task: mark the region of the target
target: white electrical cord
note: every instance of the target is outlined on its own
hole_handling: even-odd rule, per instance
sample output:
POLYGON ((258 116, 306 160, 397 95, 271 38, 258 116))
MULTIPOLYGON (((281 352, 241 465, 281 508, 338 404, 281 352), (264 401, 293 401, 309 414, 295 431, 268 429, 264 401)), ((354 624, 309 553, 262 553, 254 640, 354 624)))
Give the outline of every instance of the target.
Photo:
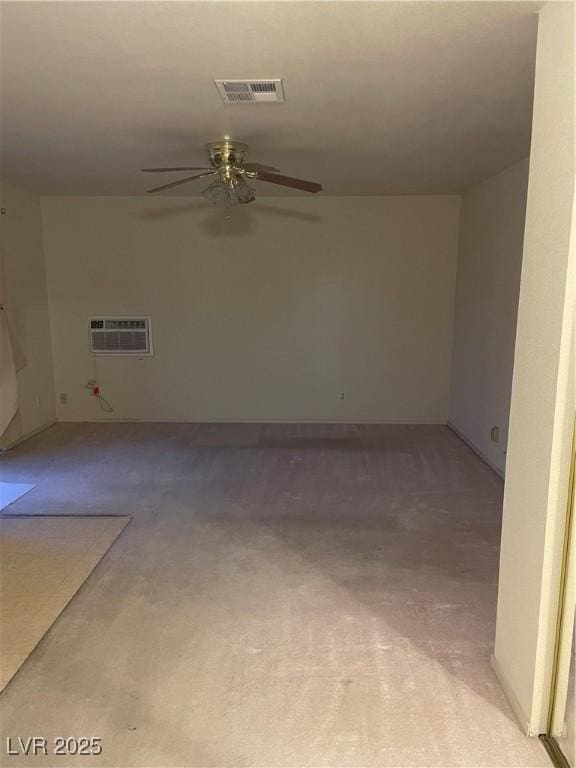
POLYGON ((112 413, 114 409, 101 393, 100 388, 98 384, 96 379, 90 379, 85 386, 85 388, 91 391, 93 396, 97 399, 98 404, 101 410, 106 413, 112 413))

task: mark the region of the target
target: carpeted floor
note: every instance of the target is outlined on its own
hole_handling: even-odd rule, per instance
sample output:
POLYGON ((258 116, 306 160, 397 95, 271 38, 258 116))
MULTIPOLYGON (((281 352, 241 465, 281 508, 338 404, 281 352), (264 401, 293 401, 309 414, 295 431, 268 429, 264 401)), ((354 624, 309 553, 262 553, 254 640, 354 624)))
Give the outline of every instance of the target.
POLYGON ((94 517, 8 516, 0 516, 0 691, 10 681, 129 521, 129 517, 94 517))
POLYGON ((404 766, 524 768, 549 765, 539 741, 522 736, 489 665, 495 620, 502 483, 448 428, 431 426, 217 425, 138 424, 58 425, 8 455, 2 467, 9 480, 32 479, 39 487, 13 504, 11 513, 131 513, 132 523, 3 694, 2 745, 6 736, 101 736, 104 751, 98 758, 11 756, 9 765, 171 766, 332 767, 404 766))
POLYGON ((11 504, 19 498, 24 495, 35 487, 35 484, 23 483, 11 483, 0 481, 0 511, 7 508, 11 504))

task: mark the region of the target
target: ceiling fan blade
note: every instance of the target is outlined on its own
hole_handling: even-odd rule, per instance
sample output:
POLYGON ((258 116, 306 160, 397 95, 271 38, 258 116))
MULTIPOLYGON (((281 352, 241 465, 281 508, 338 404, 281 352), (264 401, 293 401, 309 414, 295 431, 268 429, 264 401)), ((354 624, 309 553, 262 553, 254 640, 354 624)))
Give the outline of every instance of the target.
POLYGON ((279 169, 269 166, 258 163, 243 163, 241 167, 242 168, 249 171, 253 171, 260 172, 260 171, 267 172, 278 172, 279 169))
POLYGON ((322 185, 318 183, 295 178, 273 173, 258 171, 255 179, 279 185, 285 186, 310 192, 316 193, 322 190, 322 185))
POLYGON ((208 167, 163 167, 159 168, 145 168, 140 170, 143 172, 164 172, 190 170, 196 170, 200 171, 209 170, 208 167))
POLYGON ((187 183, 196 179, 204 177, 213 175, 218 172, 214 170, 209 172, 196 175, 182 179, 148 190, 147 191, 148 193, 152 193, 161 191, 187 183))

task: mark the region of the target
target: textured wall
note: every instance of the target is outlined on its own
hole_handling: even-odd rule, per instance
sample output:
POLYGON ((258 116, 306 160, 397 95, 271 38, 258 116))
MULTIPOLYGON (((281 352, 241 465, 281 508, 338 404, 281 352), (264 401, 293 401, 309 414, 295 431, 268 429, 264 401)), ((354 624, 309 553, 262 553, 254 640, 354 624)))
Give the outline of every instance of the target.
POLYGON ((540 13, 537 54, 533 126, 524 245, 511 406, 503 520, 495 659, 499 670, 527 730, 535 734, 546 731, 554 645, 570 459, 576 400, 574 325, 576 301, 576 251, 571 236, 575 179, 574 8, 572 3, 548 2, 540 13))
POLYGON ((450 422, 496 469, 503 473, 505 465, 518 301, 522 255, 529 163, 526 159, 469 190, 462 196, 454 330, 454 344, 451 389, 450 422), (500 440, 493 443, 490 433, 493 426, 499 426, 500 440))
POLYGON ((235 211, 227 222, 221 211, 196 198, 43 198, 43 207, 57 392, 67 392, 69 405, 57 407, 60 420, 105 418, 82 385, 96 375, 118 418, 165 420, 361 420, 443 422, 447 420, 459 206, 458 196, 425 196, 419 197, 265 199, 235 211), (145 313, 153 318, 155 356, 145 360, 92 358, 88 353, 86 319, 90 314, 145 313))
POLYGON ((2 205, 8 212, 0 219, 1 247, 4 270, 7 313, 26 364, 18 372, 18 387, 19 411, 3 438, 2 444, 6 445, 52 422, 55 417, 55 411, 49 315, 44 258, 40 198, 10 185, 1 184, 2 205))

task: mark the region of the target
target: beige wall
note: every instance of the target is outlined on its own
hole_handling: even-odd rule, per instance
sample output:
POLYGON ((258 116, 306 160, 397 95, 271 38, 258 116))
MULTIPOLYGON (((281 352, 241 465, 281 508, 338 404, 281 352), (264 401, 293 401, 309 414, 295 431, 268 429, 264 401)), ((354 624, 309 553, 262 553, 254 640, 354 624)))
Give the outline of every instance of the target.
POLYGON ((294 420, 446 422, 448 409, 459 198, 452 195, 419 197, 289 198, 263 200, 234 211, 230 221, 206 202, 188 198, 44 198, 43 207, 57 392, 68 393, 68 406, 57 405, 61 420, 107 419, 82 387, 95 374, 114 410, 112 418, 166 420, 294 420), (87 316, 98 314, 151 314, 156 355, 147 359, 90 357, 87 347, 87 316))
POLYGON ((55 410, 49 316, 44 258, 40 201, 38 197, 10 185, 2 184, 0 188, 1 194, 1 206, 7 210, 0 220, 1 248, 4 271, 7 315, 26 362, 18 372, 19 411, 2 440, 2 447, 55 421, 55 410))
POLYGON ((546 731, 552 668, 563 536, 567 502, 570 455, 576 403, 574 328, 576 297, 576 253, 570 245, 575 176, 574 9, 572 4, 553 2, 544 6, 539 19, 532 143, 511 408, 502 533, 495 664, 525 729, 534 734, 546 731))
POLYGON ((496 469, 503 474, 505 466, 517 313, 527 192, 529 160, 525 159, 466 192, 462 197, 457 278, 450 412, 450 423, 496 469), (500 442, 491 441, 491 429, 494 425, 499 428, 500 442))

